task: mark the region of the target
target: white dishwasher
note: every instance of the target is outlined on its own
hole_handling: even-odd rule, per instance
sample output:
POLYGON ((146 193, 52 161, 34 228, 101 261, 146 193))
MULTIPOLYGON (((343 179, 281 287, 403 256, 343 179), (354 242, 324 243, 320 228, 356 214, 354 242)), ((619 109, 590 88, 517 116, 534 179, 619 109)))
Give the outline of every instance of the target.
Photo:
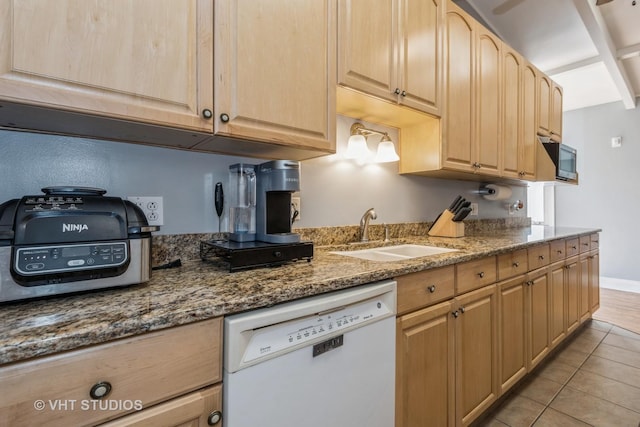
POLYGON ((396 281, 384 281, 294 301, 271 307, 226 317, 224 328, 223 426, 229 427, 393 427, 395 399, 395 337, 396 281))

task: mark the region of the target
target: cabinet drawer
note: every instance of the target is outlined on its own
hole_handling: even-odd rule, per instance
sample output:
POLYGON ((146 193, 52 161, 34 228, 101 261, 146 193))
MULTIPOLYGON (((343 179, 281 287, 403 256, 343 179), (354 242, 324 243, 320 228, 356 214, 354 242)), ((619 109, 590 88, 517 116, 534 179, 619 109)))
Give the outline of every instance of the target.
POLYGON ((207 426, 209 415, 211 415, 216 411, 222 412, 222 385, 217 385, 173 399, 169 401, 101 425, 99 427, 129 427, 166 426, 207 426))
POLYGON ((597 233, 595 233, 590 236, 590 246, 591 250, 598 249, 599 247, 599 234, 597 233))
POLYGON ((529 248, 528 249, 528 261, 529 271, 534 270, 549 264, 550 256, 550 244, 542 244, 529 248))
POLYGON ((12 393, 1 393, 0 398, 0 418, 10 426, 26 426, 43 425, 52 426, 91 425, 134 411, 140 404, 145 408, 157 403, 220 381, 221 369, 222 319, 218 318, 183 326, 153 332, 82 349, 0 367, 0 384, 12 393), (101 402, 104 406, 93 409, 90 391, 100 382, 111 385, 111 391, 95 404, 101 402), (45 402, 44 409, 36 411, 33 404, 37 400, 45 402), (53 406, 57 403, 66 405, 66 410, 53 406), (91 405, 84 410, 82 404, 91 405))
POLYGON ((571 239, 567 239, 566 242, 566 257, 568 258, 579 254, 579 239, 577 238, 573 238, 571 239))
POLYGON ((559 241, 554 241, 550 243, 550 263, 551 263, 563 260, 566 258, 566 240, 557 240, 559 241))
POLYGON ((590 251, 591 247, 591 237, 590 235, 588 236, 580 236, 579 241, 579 252, 582 253, 590 251))
POLYGON ((458 295, 484 286, 495 282, 497 278, 496 256, 492 256, 485 258, 466 262, 456 265, 456 279, 457 285, 456 292, 458 295))
POLYGON ((498 280, 504 280, 513 277, 517 275, 526 273, 528 270, 528 265, 527 250, 523 249, 506 254, 502 254, 497 257, 498 280))
POLYGON ((406 313, 452 297, 454 296, 455 271, 453 265, 441 268, 414 273, 398 277, 397 279, 397 308, 398 314, 406 313))

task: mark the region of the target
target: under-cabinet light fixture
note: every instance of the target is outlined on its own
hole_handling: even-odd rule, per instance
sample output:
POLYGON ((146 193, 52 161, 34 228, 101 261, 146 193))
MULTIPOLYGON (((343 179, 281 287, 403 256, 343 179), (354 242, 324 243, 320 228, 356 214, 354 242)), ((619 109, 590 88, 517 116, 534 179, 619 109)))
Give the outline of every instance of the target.
POLYGON ((355 122, 350 129, 350 136, 348 142, 347 151, 345 157, 364 161, 370 156, 370 151, 368 148, 366 138, 371 135, 381 135, 382 137, 378 146, 376 155, 374 161, 378 163, 394 162, 399 161, 399 157, 395 150, 395 146, 386 132, 377 131, 372 129, 366 128, 361 123, 355 122))

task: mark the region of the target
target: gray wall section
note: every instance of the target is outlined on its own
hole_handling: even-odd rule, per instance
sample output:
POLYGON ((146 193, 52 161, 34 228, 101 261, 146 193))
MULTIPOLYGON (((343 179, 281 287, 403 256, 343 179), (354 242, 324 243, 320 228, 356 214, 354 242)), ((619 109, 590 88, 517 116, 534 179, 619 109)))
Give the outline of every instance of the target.
POLYGON ((601 276, 632 280, 640 280, 640 267, 637 244, 640 240, 640 232, 635 215, 640 209, 640 169, 638 165, 640 158, 640 108, 625 110, 621 102, 617 102, 563 113, 563 142, 578 149, 579 186, 560 185, 556 189, 556 224, 602 228, 600 242, 601 276), (611 148, 611 137, 622 136, 622 148, 611 148))
MULTIPOLYGON (((73 185, 105 188, 109 195, 120 197, 133 196, 163 196, 164 208, 164 224, 160 234, 206 233, 218 231, 218 221, 213 205, 213 189, 216 182, 222 181, 228 192, 228 165, 239 162, 257 163, 261 160, 221 155, 191 152, 123 143, 0 130, 0 202, 27 194, 39 194, 40 188, 52 185, 73 185)), ((473 193, 480 185, 475 182, 447 180, 398 175, 398 163, 359 165, 342 157, 349 134, 349 128, 355 119, 338 116, 337 138, 338 142, 338 154, 305 161, 301 165, 301 220, 294 225, 301 227, 356 225, 367 208, 374 207, 378 214, 377 223, 395 223, 433 220, 459 193, 469 200, 479 202, 479 218, 497 218, 509 216, 504 202, 486 201, 473 193)), ((514 187, 513 200, 519 199, 526 200, 526 187, 514 187)), ((365 126, 388 131, 393 140, 397 142, 397 130, 390 128, 381 128, 364 121, 365 126)), ((380 137, 370 136, 369 147, 374 150, 380 137)), ((222 230, 226 230, 227 216, 225 211, 222 230)), ((516 216, 526 216, 526 210, 521 210, 516 216)))

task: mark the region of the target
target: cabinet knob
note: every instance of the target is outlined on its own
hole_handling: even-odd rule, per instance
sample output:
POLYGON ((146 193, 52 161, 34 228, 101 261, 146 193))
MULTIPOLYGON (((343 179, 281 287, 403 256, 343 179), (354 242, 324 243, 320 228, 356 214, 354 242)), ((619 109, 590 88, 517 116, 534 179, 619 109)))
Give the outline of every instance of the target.
POLYGON ((215 411, 210 413, 207 419, 207 422, 209 426, 213 426, 218 423, 222 420, 222 413, 219 411, 215 411))
POLYGON ((455 311, 453 311, 452 314, 454 318, 458 318, 459 316, 459 311, 457 310, 455 311))
POLYGON ((573 251, 574 250, 577 250, 577 246, 573 245, 575 246, 572 246, 573 251))
POLYGON ((589 246, 589 243, 583 243, 584 246, 589 246))
POLYGON ((478 273, 479 278, 484 278, 485 273, 483 271, 481 272, 478 273))
POLYGON ((461 314, 465 313, 465 309, 462 305, 459 309, 459 310, 461 314))
POLYGON ((562 254, 562 250, 557 250, 558 255, 559 254, 562 254))
POLYGON ((224 123, 225 123, 229 122, 230 118, 228 114, 224 113, 223 112, 220 116, 220 120, 224 123))
POLYGON ((202 116, 206 119, 211 119, 213 115, 212 111, 209 109, 204 109, 202 112, 202 116))
POLYGON ((519 266, 519 262, 514 262, 512 266, 515 268, 518 268, 519 266))
POLYGON ((534 282, 530 280, 528 281, 526 281, 527 286, 530 286, 534 284, 534 282))
POLYGON ((403 90, 401 93, 401 96, 405 97, 406 95, 406 91, 403 90))
POLYGON ((399 88, 396 88, 394 92, 396 95, 399 95, 401 92, 399 88))
POLYGON ((593 240, 592 243, 597 243, 595 244, 599 243, 599 240, 593 240))
POLYGON ((544 255, 539 255, 539 259, 542 260, 544 260, 544 255))
POLYGON ((90 397, 95 400, 101 399, 109 395, 112 389, 112 385, 106 381, 100 381, 92 386, 89 393, 90 397))
POLYGON ((436 289, 436 286, 434 285, 430 285, 432 286, 428 286, 427 291, 428 289, 429 293, 434 293, 436 289))

